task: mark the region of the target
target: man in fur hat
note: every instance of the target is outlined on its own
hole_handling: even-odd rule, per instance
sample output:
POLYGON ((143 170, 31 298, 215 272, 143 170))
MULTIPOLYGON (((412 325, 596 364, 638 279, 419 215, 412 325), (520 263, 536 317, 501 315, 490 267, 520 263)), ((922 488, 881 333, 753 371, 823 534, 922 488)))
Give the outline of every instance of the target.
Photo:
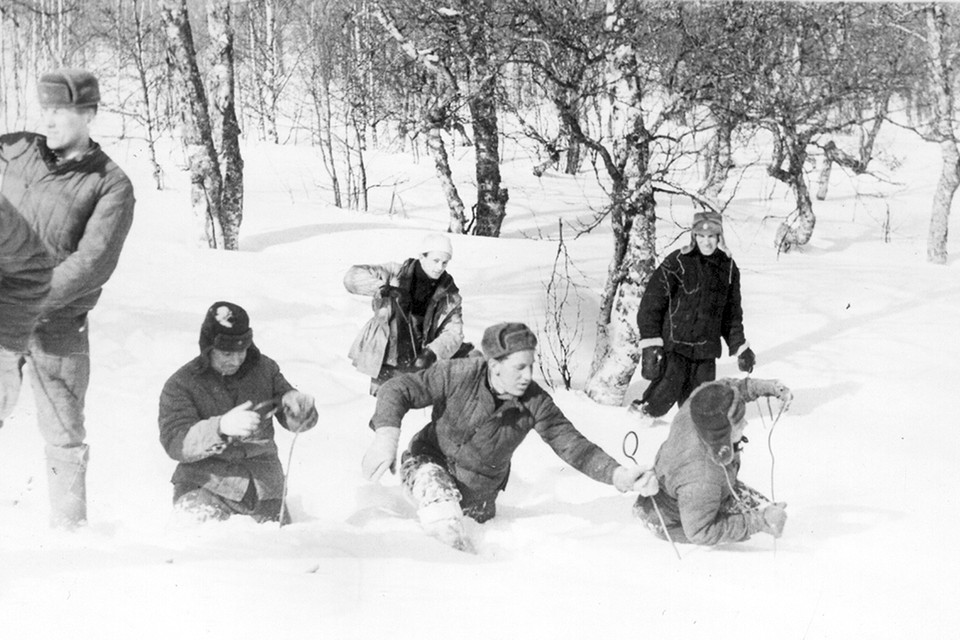
POLYGON ((790 390, 778 381, 747 378, 742 380, 726 379, 706 383, 697 388, 673 419, 668 437, 657 453, 654 468, 660 489, 653 497, 639 496, 633 511, 657 536, 678 542, 706 545, 743 541, 759 531, 780 537, 786 520, 785 503, 772 503, 761 494, 738 480, 741 447, 747 440, 743 435, 746 403, 762 396, 777 397, 785 410, 793 398, 790 390), (665 533, 655 510, 658 506, 668 529, 665 533))
POLYGON ((318 418, 313 397, 297 390, 284 378, 277 363, 259 351, 254 342, 247 312, 236 304, 220 300, 209 308, 202 323, 199 340, 200 354, 173 374, 164 385, 159 402, 160 440, 169 456, 178 462, 171 481, 174 485, 173 500, 176 509, 198 520, 226 519, 234 515, 248 515, 259 521, 278 521, 282 511, 283 473, 274 436, 273 417, 290 432, 302 432, 314 427, 318 418))
POLYGON ((699 212, 695 215, 689 245, 669 254, 651 276, 641 300, 637 316, 641 351, 641 376, 651 382, 641 397, 631 403, 630 410, 651 420, 666 414, 674 404, 681 405, 698 385, 716 379, 716 359, 721 356, 721 338, 726 342, 730 355, 737 356, 740 371, 752 372, 756 360, 744 333, 739 270, 724 242, 721 216, 712 212, 699 212))
POLYGON ((42 75, 37 85, 42 112, 41 133, 21 132, 0 135, 0 193, 7 198, 42 241, 55 264, 49 295, 42 301, 39 320, 24 350, 0 349, 0 375, 19 384, 22 368, 27 363, 37 410, 38 427, 44 439, 50 504, 50 522, 53 527, 72 529, 87 521, 86 477, 89 454, 84 416, 85 398, 90 376, 88 314, 95 306, 117 263, 133 219, 135 199, 132 184, 125 174, 90 136, 90 126, 96 116, 100 99, 98 79, 90 72, 79 69, 61 69, 42 75))
POLYGON ((423 530, 455 548, 468 551, 473 547, 463 528, 463 515, 481 523, 495 517, 497 496, 507 484, 513 453, 532 429, 567 463, 596 481, 614 485, 620 492, 635 491, 648 495, 658 490, 648 467, 623 466, 576 430, 545 391, 532 378, 537 338, 525 324, 508 322, 487 327, 482 340, 483 356, 441 361, 424 371, 392 378, 381 387, 370 425, 376 432, 361 464, 365 478, 376 482, 388 469, 394 471, 402 419, 409 410, 432 406, 431 421, 413 437, 403 457, 400 473, 406 496, 416 507, 423 530))
POLYGON ((463 343, 462 299, 458 287, 446 269, 453 252, 451 242, 445 234, 427 234, 419 243, 418 255, 401 263, 392 262, 378 265, 353 265, 344 276, 344 286, 351 293, 373 297, 374 316, 366 323, 351 346, 348 356, 359 371, 371 376, 370 394, 376 396, 379 386, 396 374, 426 369, 437 361, 462 356, 472 349, 472 345, 463 343))

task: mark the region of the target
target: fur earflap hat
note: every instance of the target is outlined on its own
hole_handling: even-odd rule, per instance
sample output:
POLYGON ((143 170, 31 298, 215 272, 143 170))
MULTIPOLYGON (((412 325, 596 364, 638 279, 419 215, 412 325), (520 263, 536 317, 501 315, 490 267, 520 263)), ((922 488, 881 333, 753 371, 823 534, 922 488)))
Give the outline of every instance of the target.
POLYGON ((481 349, 485 358, 489 360, 503 358, 517 352, 527 350, 535 350, 537 345, 537 339, 535 335, 525 324, 512 322, 504 322, 488 327, 484 332, 481 343, 481 349))
POLYGON ((244 351, 253 344, 253 333, 251 329, 247 312, 240 306, 229 302, 218 301, 209 308, 204 318, 200 333, 199 344, 202 351, 212 347, 222 351, 235 352, 244 351))
POLYGON ((707 445, 717 462, 724 465, 732 461, 734 453, 731 441, 732 425, 738 423, 745 415, 745 404, 736 389, 719 383, 707 383, 693 393, 690 399, 690 414, 700 439, 707 445))
POLYGON ((724 239, 722 214, 709 210, 695 212, 693 220, 693 224, 691 228, 690 243, 683 252, 687 253, 697 246, 696 239, 696 235, 714 235, 718 236, 718 248, 729 257, 731 253, 727 247, 724 239))
POLYGON ((98 80, 92 73, 81 69, 60 69, 42 75, 38 83, 39 103, 45 107, 88 107, 98 105, 100 101, 100 96, 98 80))
POLYGON ((452 245, 448 237, 442 234, 429 234, 422 239, 419 245, 419 252, 421 255, 433 252, 445 253, 452 260, 452 245))

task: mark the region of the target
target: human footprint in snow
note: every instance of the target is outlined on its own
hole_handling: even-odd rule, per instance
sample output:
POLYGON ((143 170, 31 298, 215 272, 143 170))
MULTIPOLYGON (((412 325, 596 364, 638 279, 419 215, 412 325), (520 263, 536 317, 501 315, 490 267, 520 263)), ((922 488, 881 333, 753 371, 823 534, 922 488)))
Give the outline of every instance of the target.
POLYGON ((745 379, 725 379, 700 385, 680 408, 671 425, 669 435, 658 451, 654 467, 659 486, 656 496, 642 496, 635 502, 634 513, 659 537, 677 542, 711 545, 744 540, 761 531, 780 538, 786 519, 785 503, 772 503, 761 494, 738 480, 741 447, 747 440, 744 436, 746 403, 763 396, 779 398, 783 412, 792 400, 792 392, 778 380, 745 379), (660 518, 661 514, 667 529, 665 533, 660 518))
POLYGON ((482 339, 483 356, 441 361, 424 371, 396 376, 380 386, 375 413, 369 424, 376 434, 361 463, 365 478, 376 482, 387 470, 395 470, 401 421, 409 410, 432 406, 431 421, 412 438, 401 459, 400 475, 406 497, 417 507, 418 518, 425 531, 459 550, 473 550, 463 527, 464 515, 481 523, 495 517, 497 495, 506 487, 513 453, 532 429, 567 463, 597 481, 614 485, 620 492, 637 491, 646 496, 657 492, 656 480, 648 466, 623 466, 580 433, 554 403, 550 395, 531 379, 537 339, 524 323, 502 323, 487 328, 482 339))

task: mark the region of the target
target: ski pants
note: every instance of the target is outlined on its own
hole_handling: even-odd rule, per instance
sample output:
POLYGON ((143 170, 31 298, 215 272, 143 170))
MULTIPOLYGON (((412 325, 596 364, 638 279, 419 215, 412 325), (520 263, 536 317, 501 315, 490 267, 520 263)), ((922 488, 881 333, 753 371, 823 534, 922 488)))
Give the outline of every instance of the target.
POLYGON ((695 360, 669 351, 664 354, 664 363, 662 374, 648 385, 641 399, 645 413, 656 418, 667 413, 674 404, 681 405, 700 384, 715 380, 716 376, 716 359, 695 360))
POLYGON ((496 491, 492 494, 474 492, 457 481, 450 472, 441 458, 426 454, 413 454, 408 451, 403 454, 400 475, 405 495, 418 511, 434 503, 451 501, 459 503, 464 515, 482 523, 494 517, 496 512, 496 491))

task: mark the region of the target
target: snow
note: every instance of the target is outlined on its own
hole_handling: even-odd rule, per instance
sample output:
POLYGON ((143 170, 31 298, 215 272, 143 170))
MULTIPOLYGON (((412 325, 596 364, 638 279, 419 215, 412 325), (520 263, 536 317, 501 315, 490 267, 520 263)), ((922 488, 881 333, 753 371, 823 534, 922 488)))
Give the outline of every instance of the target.
MULTIPOLYGON (((0 631, 4 638, 526 638, 640 637, 677 638, 885 639, 950 637, 960 623, 960 554, 950 538, 958 525, 960 431, 951 406, 959 379, 960 243, 952 241, 948 266, 925 263, 927 216, 939 165, 936 147, 915 143, 885 182, 835 171, 828 201, 814 203, 819 220, 810 246, 779 257, 771 244, 777 222, 792 209, 790 198, 757 168, 746 172, 726 220, 727 238, 741 269, 747 334, 758 356, 757 377, 778 378, 792 388, 796 401, 770 434, 771 418, 752 405, 741 479, 789 504, 787 528, 779 541, 761 533, 745 543, 712 548, 680 546, 681 559, 631 517, 632 498, 567 468, 534 434, 519 448, 497 518, 484 525, 468 524, 479 554, 460 554, 422 535, 393 475, 377 487, 362 480, 358 463, 371 436, 366 424, 374 406, 365 378, 350 367, 345 351, 369 313, 369 301, 346 294, 340 281, 348 265, 406 259, 422 235, 445 228, 444 204, 427 159, 372 154, 368 164, 376 177, 370 214, 332 208, 318 152, 308 147, 246 145, 246 210, 240 253, 203 251, 190 246, 187 181, 171 144, 160 147, 168 188, 155 191, 142 144, 106 138, 110 127, 100 122, 95 133, 134 181, 139 201, 134 226, 117 269, 91 319, 93 374, 86 409, 92 460, 88 478, 90 526, 77 533, 48 531, 43 455, 29 385, 0 433, 0 631), (222 298, 248 308, 259 347, 279 362, 289 381, 317 397, 321 423, 294 441, 288 499, 295 523, 283 528, 241 519, 190 527, 171 519, 169 476, 175 466, 158 443, 156 417, 158 393, 166 378, 193 355, 205 307, 222 298), (890 206, 891 242, 883 242, 882 222, 890 206)), ((455 237, 451 271, 464 294, 467 338, 477 343, 485 326, 507 318, 543 326, 544 288, 556 251, 557 219, 587 221, 604 200, 591 175, 531 177, 529 160, 520 149, 508 151, 503 173, 511 195, 502 239, 455 237)), ((592 325, 611 247, 607 226, 574 240, 564 233, 586 289, 581 311, 589 324, 575 358, 575 383, 582 385, 592 352, 592 325)), ((558 390, 554 398, 583 432, 623 462, 622 438, 633 426, 624 408, 597 406, 578 392, 558 390)), ((692 213, 684 202, 660 198, 665 250, 692 213)), ((638 433, 638 459, 650 463, 668 428, 663 421, 638 433)), ((454 165, 464 198, 472 198, 470 157, 460 148, 454 165)), ((426 420, 426 411, 415 411, 403 422, 404 443, 426 420)), ((294 438, 284 431, 277 438, 285 466, 294 438)), ((723 358, 718 375, 738 376, 733 358, 723 358)), ((627 400, 645 388, 638 373, 627 400)))

